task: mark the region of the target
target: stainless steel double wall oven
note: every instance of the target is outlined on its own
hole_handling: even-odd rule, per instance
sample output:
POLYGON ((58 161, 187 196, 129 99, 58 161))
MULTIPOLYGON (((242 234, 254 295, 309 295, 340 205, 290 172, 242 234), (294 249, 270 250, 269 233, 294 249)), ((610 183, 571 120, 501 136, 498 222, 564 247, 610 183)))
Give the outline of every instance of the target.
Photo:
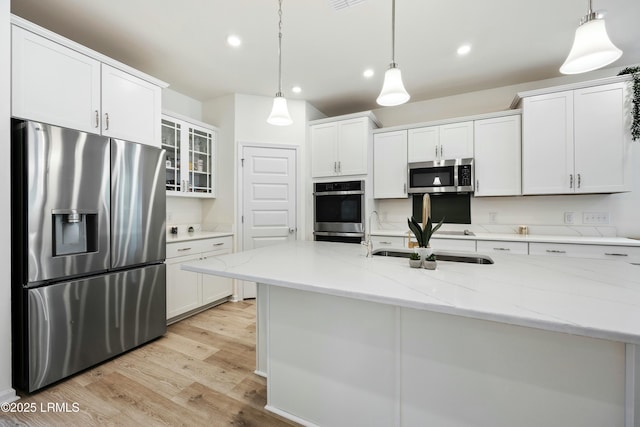
POLYGON ((164 150, 148 146, 33 122, 13 119, 12 124, 12 332, 14 387, 31 392, 162 335, 166 330, 165 215, 164 150))
POLYGON ((314 240, 319 241, 328 241, 354 243, 360 243, 364 238, 364 203, 365 191, 363 179, 358 181, 324 182, 314 183, 314 240))

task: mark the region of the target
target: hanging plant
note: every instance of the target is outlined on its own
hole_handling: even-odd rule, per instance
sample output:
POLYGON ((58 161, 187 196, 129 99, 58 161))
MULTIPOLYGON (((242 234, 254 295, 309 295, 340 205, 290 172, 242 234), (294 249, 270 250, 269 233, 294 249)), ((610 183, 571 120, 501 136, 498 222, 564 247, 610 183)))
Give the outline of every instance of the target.
POLYGON ((633 118, 631 126, 631 133, 633 140, 640 140, 640 66, 633 67, 629 67, 625 68, 618 73, 618 76, 628 74, 632 74, 633 78, 633 103, 632 114, 633 118))

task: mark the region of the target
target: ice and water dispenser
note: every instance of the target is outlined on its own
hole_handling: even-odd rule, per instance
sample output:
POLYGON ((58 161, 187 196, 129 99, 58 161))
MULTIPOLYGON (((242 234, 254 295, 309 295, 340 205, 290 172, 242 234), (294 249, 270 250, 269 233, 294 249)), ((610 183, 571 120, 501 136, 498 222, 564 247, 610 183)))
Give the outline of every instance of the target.
POLYGON ((70 209, 68 210, 56 210, 52 211, 53 217, 53 256, 60 256, 96 252, 98 249, 98 213, 94 211, 85 211, 70 209))

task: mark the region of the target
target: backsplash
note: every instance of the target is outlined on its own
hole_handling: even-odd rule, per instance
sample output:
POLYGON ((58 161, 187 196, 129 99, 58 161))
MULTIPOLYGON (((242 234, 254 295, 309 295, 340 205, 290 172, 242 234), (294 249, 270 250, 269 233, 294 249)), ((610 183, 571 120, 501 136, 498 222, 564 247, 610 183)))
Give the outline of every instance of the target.
MULTIPOLYGON (((615 222, 619 217, 611 198, 617 195, 575 195, 571 196, 542 196, 471 198, 471 224, 444 224, 441 230, 457 231, 468 230, 476 232, 516 234, 520 225, 528 226, 529 234, 547 235, 623 237, 634 237, 619 232, 615 222), (609 212, 609 224, 596 225, 582 224, 584 212, 609 212), (565 212, 572 212, 574 224, 564 224, 565 212)), ((372 228, 386 230, 407 230, 407 218, 411 215, 412 207, 410 199, 394 199, 392 200, 377 200, 375 209, 378 213, 379 223, 374 216, 372 228)), ((367 220, 371 212, 367 212, 367 220)))

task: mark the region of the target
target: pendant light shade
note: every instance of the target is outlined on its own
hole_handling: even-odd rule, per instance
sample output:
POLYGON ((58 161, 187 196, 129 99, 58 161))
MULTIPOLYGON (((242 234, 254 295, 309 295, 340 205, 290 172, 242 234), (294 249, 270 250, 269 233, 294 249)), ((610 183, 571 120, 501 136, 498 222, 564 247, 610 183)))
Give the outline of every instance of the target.
POLYGON ((269 124, 280 126, 286 126, 292 124, 292 119, 289 114, 287 106, 287 102, 280 92, 274 99, 271 113, 267 120, 269 124))
POLYGON ((275 96, 271 113, 267 120, 268 124, 280 126, 286 126, 294 123, 289 114, 287 106, 287 102, 282 92, 282 56, 281 52, 282 32, 282 0, 279 0, 279 11, 278 9, 279 19, 278 46, 278 91, 275 96))
POLYGON ((382 89, 376 101, 379 105, 386 106, 396 106, 407 102, 410 98, 410 96, 406 90, 402 81, 401 72, 395 61, 395 0, 392 0, 392 60, 389 69, 385 72, 385 76, 382 89))
POLYGON ((407 92, 402 82, 401 71, 396 64, 392 63, 390 68, 386 71, 382 89, 376 101, 379 105, 386 106, 393 106, 405 103, 410 99, 410 95, 407 92))
POLYGON ((598 69, 612 63, 621 57, 622 51, 615 46, 610 40, 605 27, 605 22, 601 15, 594 13, 591 9, 591 1, 589 1, 589 10, 587 15, 583 17, 579 26, 576 30, 573 46, 567 58, 564 63, 560 68, 560 72, 564 74, 575 74, 582 73, 598 69))

